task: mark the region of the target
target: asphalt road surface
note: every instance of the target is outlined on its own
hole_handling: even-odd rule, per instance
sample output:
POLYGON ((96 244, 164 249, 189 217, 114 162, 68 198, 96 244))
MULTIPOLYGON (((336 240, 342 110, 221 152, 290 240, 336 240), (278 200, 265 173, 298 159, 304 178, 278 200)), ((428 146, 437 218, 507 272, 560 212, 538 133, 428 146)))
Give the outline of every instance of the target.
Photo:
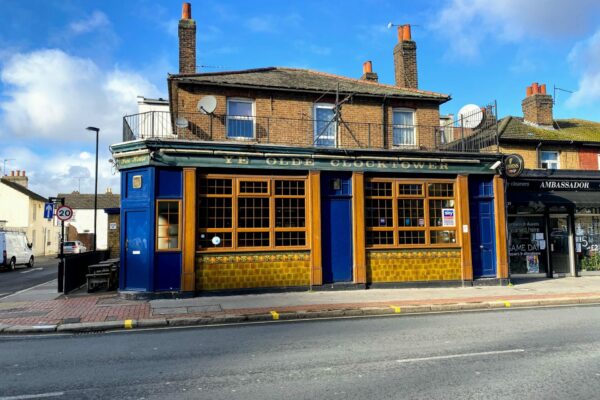
POLYGON ((144 331, 124 331, 117 333, 29 338, 0 338, 0 399, 48 398, 53 399, 339 399, 590 399, 600 397, 600 306, 570 307, 373 318, 273 323, 238 326, 144 331))
POLYGON ((33 268, 28 268, 20 265, 13 271, 4 268, 0 269, 0 299, 18 291, 32 287, 39 284, 44 283, 57 278, 58 260, 54 257, 40 257, 35 260, 35 264, 33 268))

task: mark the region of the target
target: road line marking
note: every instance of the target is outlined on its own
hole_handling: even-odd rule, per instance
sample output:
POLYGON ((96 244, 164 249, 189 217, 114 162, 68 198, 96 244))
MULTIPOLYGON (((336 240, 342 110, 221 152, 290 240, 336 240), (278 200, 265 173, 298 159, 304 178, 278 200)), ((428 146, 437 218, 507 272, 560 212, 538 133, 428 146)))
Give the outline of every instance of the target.
POLYGON ((393 309, 394 309, 395 313, 401 313, 401 307, 392 305, 389 306, 393 309))
POLYGON ((4 397, 0 397, 0 400, 19 400, 34 399, 63 396, 66 393, 62 392, 49 392, 47 393, 36 394, 26 395, 21 395, 4 397))
POLYGON ((511 303, 508 301, 504 301, 504 304, 506 308, 510 308, 511 307, 511 303))
POLYGON ((133 321, 130 319, 128 319, 124 321, 124 328, 127 329, 132 329, 133 327, 133 321))
POLYGON ((40 271, 44 269, 42 268, 32 268, 34 269, 29 269, 19 272, 22 274, 30 273, 31 272, 36 271, 40 271))
POLYGON ((279 314, 275 311, 270 311, 271 314, 273 318, 273 320, 279 320, 279 314))
MULTIPOLYGON (((9 295, 8 296, 0 297, 0 299, 3 299, 11 297, 19 294, 24 293, 31 290, 36 288, 40 286, 48 284, 48 283, 57 281, 57 279, 55 279, 42 283, 33 286, 16 292, 9 295)), ((58 293, 57 291, 57 295, 58 297, 58 293)), ((2 398, 0 398, 0 400, 2 400, 2 398)))
POLYGON ((472 353, 456 354, 452 355, 436 356, 420 358, 416 358, 406 359, 397 360, 398 363, 405 363, 425 361, 440 360, 469 357, 473 357, 502 354, 519 353, 525 352, 525 349, 511 349, 513 350, 495 351, 472 353))

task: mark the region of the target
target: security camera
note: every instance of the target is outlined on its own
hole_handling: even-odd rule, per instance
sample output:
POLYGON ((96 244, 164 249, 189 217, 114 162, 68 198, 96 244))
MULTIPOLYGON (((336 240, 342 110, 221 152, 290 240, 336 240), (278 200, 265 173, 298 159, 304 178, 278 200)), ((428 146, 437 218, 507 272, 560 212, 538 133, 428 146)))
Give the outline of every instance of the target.
POLYGON ((495 170, 503 163, 499 160, 495 162, 490 168, 490 170, 495 170))

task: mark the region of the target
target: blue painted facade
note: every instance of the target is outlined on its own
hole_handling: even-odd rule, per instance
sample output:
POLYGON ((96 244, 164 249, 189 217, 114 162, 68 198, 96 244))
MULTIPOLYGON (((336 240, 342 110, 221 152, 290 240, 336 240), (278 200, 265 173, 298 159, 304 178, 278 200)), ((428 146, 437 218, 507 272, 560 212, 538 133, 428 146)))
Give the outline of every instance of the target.
POLYGON ((119 277, 119 290, 124 291, 146 292, 179 291, 181 283, 181 250, 173 251, 156 251, 156 200, 163 199, 182 200, 182 171, 178 170, 152 167, 121 170, 121 269, 119 277))

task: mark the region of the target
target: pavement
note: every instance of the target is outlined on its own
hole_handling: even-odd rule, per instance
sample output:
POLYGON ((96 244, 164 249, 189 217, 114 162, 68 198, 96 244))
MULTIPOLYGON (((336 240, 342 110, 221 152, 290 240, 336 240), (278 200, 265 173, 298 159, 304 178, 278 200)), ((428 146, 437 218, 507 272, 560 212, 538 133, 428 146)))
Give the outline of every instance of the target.
MULTIPOLYGON (((19 265, 14 271, 4 268, 0 268, 0 303, 5 299, 11 299, 5 301, 13 301, 12 297, 17 293, 23 292, 35 286, 43 284, 56 279, 58 267, 58 259, 54 256, 38 256, 35 260, 35 264, 33 268, 19 265)), ((43 296, 37 296, 37 299, 52 299, 57 297, 55 290, 54 293, 43 296)), ((19 299, 27 300, 27 297, 20 296, 19 299)), ((53 288, 56 289, 56 284, 53 288)))
POLYGON ((228 324, 299 319, 331 318, 460 311, 585 304, 600 304, 600 276, 585 277, 515 282, 509 286, 493 286, 438 288, 348 290, 342 291, 314 291, 237 295, 202 296, 193 298, 161 300, 133 300, 125 299, 114 292, 61 296, 56 299, 40 299, 35 297, 35 290, 28 299, 27 294, 0 302, 0 333, 9 334, 104 331, 122 329, 219 324, 228 324))

